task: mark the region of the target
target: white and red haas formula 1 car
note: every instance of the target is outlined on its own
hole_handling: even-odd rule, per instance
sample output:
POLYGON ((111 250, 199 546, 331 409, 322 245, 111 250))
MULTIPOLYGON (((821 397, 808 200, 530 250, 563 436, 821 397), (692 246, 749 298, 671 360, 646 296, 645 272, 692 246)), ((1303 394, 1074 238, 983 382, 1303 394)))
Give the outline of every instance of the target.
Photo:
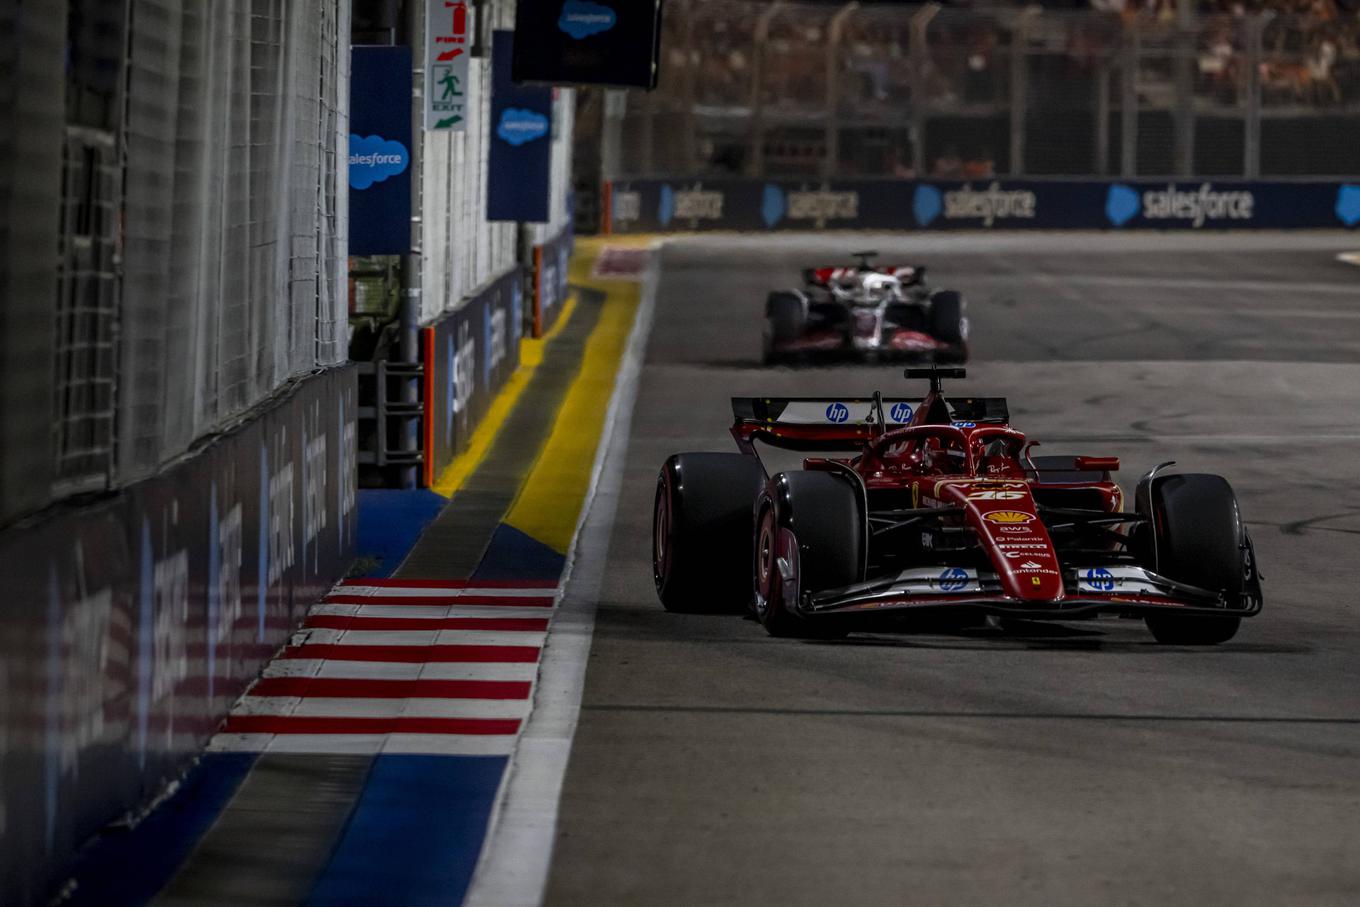
POLYGON ((1263 603, 1253 546, 1230 485, 1218 475, 1168 473, 1162 463, 1138 481, 1133 510, 1125 510, 1114 456, 1030 457, 1031 440, 1010 426, 1005 399, 943 397, 940 377, 963 377, 963 369, 907 369, 907 377, 930 377, 932 391, 921 398, 733 398, 733 435, 740 453, 685 453, 671 456, 660 471, 654 506, 653 562, 656 587, 666 609, 681 611, 748 605, 773 636, 839 636, 882 615, 922 612, 1059 621, 1105 615, 1142 618, 1158 642, 1203 645, 1225 642, 1263 603), (768 474, 756 444, 812 453, 798 469, 768 474))
POLYGON ((856 266, 806 268, 803 288, 772 291, 767 297, 762 359, 767 365, 843 357, 865 360, 898 359, 943 363, 963 363, 968 357, 968 321, 963 297, 957 291, 932 288, 925 283, 925 266, 874 266, 876 251, 852 253, 859 261, 856 266))

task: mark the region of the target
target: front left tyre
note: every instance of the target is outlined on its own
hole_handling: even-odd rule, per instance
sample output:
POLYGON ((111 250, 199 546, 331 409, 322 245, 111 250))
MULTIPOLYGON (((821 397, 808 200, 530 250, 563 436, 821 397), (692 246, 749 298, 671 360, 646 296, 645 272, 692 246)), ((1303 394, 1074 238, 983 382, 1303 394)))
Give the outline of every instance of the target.
POLYGON ((743 610, 750 602, 750 563, 753 532, 753 507, 765 484, 765 473, 756 457, 733 453, 699 453, 674 454, 663 466, 658 477, 654 501, 652 547, 654 579, 659 598, 668 612, 709 613, 743 610))
MULTIPOLYGON (((1240 608, 1249 584, 1257 582, 1251 546, 1230 484, 1220 476, 1207 474, 1174 474, 1155 477, 1147 488, 1140 488, 1137 503, 1139 513, 1148 518, 1151 531, 1144 556, 1152 560, 1150 569, 1180 582, 1223 594, 1229 608, 1240 608)), ((1240 625, 1241 615, 1180 615, 1171 612, 1148 615, 1146 624, 1158 643, 1178 645, 1216 645, 1232 639, 1240 625)))

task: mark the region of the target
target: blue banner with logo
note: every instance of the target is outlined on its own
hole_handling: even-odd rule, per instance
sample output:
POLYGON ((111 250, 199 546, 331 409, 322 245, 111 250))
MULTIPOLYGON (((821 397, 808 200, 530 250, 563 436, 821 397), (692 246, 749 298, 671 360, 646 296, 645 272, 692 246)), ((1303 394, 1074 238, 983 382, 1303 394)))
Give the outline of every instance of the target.
POLYGON ((513 77, 516 81, 561 84, 600 84, 651 89, 657 85, 659 44, 661 31, 661 0, 516 0, 513 77))
POLYGON ((796 181, 732 179, 724 180, 644 180, 614 183, 611 187, 609 219, 612 233, 709 230, 825 230, 829 229, 936 230, 1041 229, 1229 229, 1354 228, 1360 224, 1360 183, 1301 182, 988 180, 943 182, 899 180, 796 181))
POLYGON ((351 49, 351 99, 348 171, 349 187, 349 255, 406 254, 410 249, 411 224, 412 58, 409 46, 356 46, 351 49))
POLYGON ((513 49, 513 32, 495 31, 493 37, 492 60, 492 86, 487 211, 488 221, 545 222, 549 221, 553 90, 548 87, 517 85, 512 81, 511 64, 513 49))

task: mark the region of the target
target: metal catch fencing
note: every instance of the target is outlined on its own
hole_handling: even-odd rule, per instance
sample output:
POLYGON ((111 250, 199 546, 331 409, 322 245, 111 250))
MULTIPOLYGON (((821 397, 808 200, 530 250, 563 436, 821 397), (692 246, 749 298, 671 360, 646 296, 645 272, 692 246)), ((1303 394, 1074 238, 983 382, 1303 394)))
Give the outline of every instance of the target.
POLYGON ((1306 13, 1197 13, 1190 4, 1127 13, 1012 6, 968 8, 887 4, 759 3, 736 0, 672 0, 665 12, 660 88, 655 93, 629 92, 624 111, 605 126, 619 131, 618 151, 610 154, 610 135, 603 137, 605 178, 658 175, 727 176, 984 178, 990 176, 1246 177, 1342 176, 1360 171, 1360 15, 1323 2, 1306 13))
POLYGON ((0 171, 7 270, 0 379, 0 520, 7 520, 72 493, 113 489, 153 473, 296 377, 346 359, 346 163, 340 156, 348 130, 349 0, 306 5, 280 0, 54 0, 0 9, 0 109, 6 165, 0 171))

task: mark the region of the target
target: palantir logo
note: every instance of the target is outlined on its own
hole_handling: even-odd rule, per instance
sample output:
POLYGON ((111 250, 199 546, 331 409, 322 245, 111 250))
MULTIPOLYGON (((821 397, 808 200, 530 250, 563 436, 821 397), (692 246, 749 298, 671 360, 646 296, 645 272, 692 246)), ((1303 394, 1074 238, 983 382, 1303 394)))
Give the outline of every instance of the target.
POLYGON ((940 191, 933 186, 926 184, 918 184, 915 189, 913 197, 913 214, 919 227, 928 227, 942 212, 942 197, 940 191))
POLYGON ((550 126, 548 118, 541 113, 532 110, 511 107, 503 110, 497 129, 497 134, 503 141, 517 147, 541 138, 548 134, 550 126))
POLYGON ((839 424, 847 421, 849 417, 849 409, 844 403, 836 402, 827 406, 825 413, 826 417, 830 422, 839 424))
POLYGON ((906 424, 910 422, 913 416, 913 408, 908 404, 904 402, 898 402, 892 406, 889 412, 889 416, 892 422, 902 424, 906 424))
POLYGON ((615 11, 607 6, 587 0, 565 0, 557 25, 560 30, 576 40, 580 40, 590 36, 608 31, 615 26, 617 19, 615 11))
POLYGON ((408 150, 399 142, 376 135, 361 137, 351 134, 349 158, 349 185, 356 190, 365 190, 375 184, 400 174, 406 170, 409 163, 408 150))
POLYGON ((1360 223, 1360 185, 1344 184, 1339 188, 1335 206, 1335 212, 1337 216, 1346 227, 1353 227, 1360 223))
POLYGON ((1113 184, 1108 188, 1105 210, 1107 218, 1112 225, 1118 227, 1124 225, 1135 217, 1141 211, 1142 205, 1140 196, 1137 190, 1123 184, 1113 184))
POLYGON ((767 229, 776 225, 784 216, 786 209, 785 193, 779 186, 767 183, 763 187, 761 214, 767 229))

